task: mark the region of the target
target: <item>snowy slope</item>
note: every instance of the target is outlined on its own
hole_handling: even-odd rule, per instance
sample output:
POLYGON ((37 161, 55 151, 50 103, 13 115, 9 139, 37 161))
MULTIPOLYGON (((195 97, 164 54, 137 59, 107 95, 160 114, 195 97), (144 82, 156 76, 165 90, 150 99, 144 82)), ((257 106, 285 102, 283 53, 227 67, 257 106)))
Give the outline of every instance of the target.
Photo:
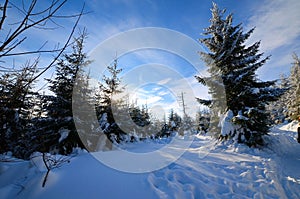
MULTIPOLYGON (((249 148, 245 146, 227 143, 217 143, 208 136, 196 136, 194 141, 190 147, 179 160, 160 170, 148 173, 136 174, 120 172, 103 165, 96 160, 88 152, 80 152, 78 156, 71 158, 70 163, 65 163, 62 167, 52 170, 49 175, 46 186, 42 189, 42 183, 45 172, 41 166, 36 166, 38 161, 13 161, 0 163, 0 198, 87 198, 181 198, 282 198, 300 198, 300 145, 296 140, 296 125, 291 124, 272 129, 268 147, 262 150, 249 148)), ((137 148, 143 152, 158 149, 161 143, 147 142, 146 143, 130 144, 124 147, 137 152, 137 148)))

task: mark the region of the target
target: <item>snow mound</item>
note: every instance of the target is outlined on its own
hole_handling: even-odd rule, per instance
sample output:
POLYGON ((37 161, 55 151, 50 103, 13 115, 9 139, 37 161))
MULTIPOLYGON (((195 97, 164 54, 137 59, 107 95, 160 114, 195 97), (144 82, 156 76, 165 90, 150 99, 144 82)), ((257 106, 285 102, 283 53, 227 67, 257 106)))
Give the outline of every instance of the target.
POLYGON ((286 124, 280 126, 279 129, 285 131, 290 131, 297 132, 297 128, 299 127, 299 123, 297 121, 293 121, 293 122, 286 124))

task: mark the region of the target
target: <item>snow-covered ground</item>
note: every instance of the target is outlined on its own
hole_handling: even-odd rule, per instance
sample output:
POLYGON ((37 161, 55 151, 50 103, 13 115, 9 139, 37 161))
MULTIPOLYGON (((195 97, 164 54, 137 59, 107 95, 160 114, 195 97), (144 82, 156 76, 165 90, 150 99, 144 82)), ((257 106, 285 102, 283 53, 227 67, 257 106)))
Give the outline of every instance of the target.
MULTIPOLYGON (((82 151, 75 157, 70 158, 70 162, 65 162, 61 167, 53 169, 49 174, 45 187, 41 187, 46 171, 39 157, 31 161, 19 161, 14 159, 4 158, 0 164, 0 198, 29 198, 33 199, 42 198, 108 198, 112 199, 117 198, 178 198, 182 199, 187 198, 260 198, 300 198, 300 144, 297 143, 296 124, 292 123, 287 125, 273 128, 268 138, 270 143, 266 148, 260 150, 241 145, 226 143, 217 143, 208 136, 196 136, 190 148, 175 162, 162 169, 147 173, 136 174, 117 171, 102 164, 89 153, 82 151)), ((146 152, 160 148, 163 142, 149 142, 142 143, 132 143, 122 147, 135 151, 146 152)))

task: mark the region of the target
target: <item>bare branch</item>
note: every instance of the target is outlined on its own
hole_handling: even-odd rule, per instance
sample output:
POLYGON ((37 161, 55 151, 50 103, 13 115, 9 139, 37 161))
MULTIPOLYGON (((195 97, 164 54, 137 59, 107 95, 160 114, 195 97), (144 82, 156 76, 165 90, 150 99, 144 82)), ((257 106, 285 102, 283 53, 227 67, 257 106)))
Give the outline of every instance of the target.
POLYGON ((50 18, 49 20, 54 24, 58 26, 59 27, 64 27, 62 26, 57 23, 52 19, 50 18))
MULTIPOLYGON (((71 17, 72 18, 77 17, 81 14, 76 14, 72 15, 53 15, 52 18, 70 18, 71 17)), ((80 15, 84 15, 92 13, 91 11, 87 12, 84 12, 80 15)))
POLYGON ((5 56, 11 51, 14 49, 24 41, 25 41, 26 37, 24 37, 24 38, 19 41, 18 41, 14 44, 12 44, 12 46, 7 48, 6 52, 0 55, 0 57, 5 56))
POLYGON ((1 56, 5 57, 6 56, 18 56, 23 55, 34 54, 49 53, 53 53, 58 52, 64 49, 62 49, 61 47, 61 49, 45 50, 28 51, 24 52, 13 53, 9 53, 1 55, 1 56))
POLYGON ((54 65, 54 64, 59 58, 62 54, 69 44, 75 31, 78 24, 83 13, 83 12, 85 5, 83 5, 82 9, 77 19, 75 24, 74 25, 70 34, 65 44, 62 49, 52 61, 47 67, 38 74, 30 81, 25 85, 25 87, 32 83, 34 81, 38 78, 50 68, 54 65))
MULTIPOLYGON (((55 47, 54 49, 50 50, 42 50, 42 49, 48 42, 48 41, 44 43, 39 49, 32 51, 19 52, 13 53, 9 53, 7 52, 1 55, 0 56, 0 57, 17 56, 23 55, 34 54, 48 53, 52 53, 59 52, 63 50, 63 48, 61 48, 55 47)), ((73 43, 74 42, 70 43, 69 43, 67 47, 73 43)))
MULTIPOLYGON (((3 42, 3 43, 0 47, 0 52, 4 51, 6 46, 15 39, 21 34, 28 29, 35 26, 39 25, 55 15, 60 8, 65 4, 67 0, 65 0, 61 3, 52 11, 46 16, 36 21, 32 21, 32 23, 28 25, 28 21, 30 21, 30 17, 32 14, 33 10, 36 5, 37 0, 33 0, 30 5, 29 8, 26 13, 24 18, 20 23, 20 24, 8 38, 7 40, 3 42)), ((55 5, 55 2, 48 6, 52 8, 55 5)))
POLYGON ((6 16, 6 12, 8 4, 8 0, 6 0, 2 8, 1 7, 3 14, 2 12, 2 17, 0 23, 0 30, 1 30, 5 20, 6 16))
POLYGON ((55 0, 57 1, 53 1, 50 6, 46 8, 46 9, 36 13, 33 13, 30 15, 35 16, 36 16, 46 13, 46 12, 51 13, 51 9, 57 4, 59 3, 59 0, 55 0))
POLYGON ((7 40, 3 42, 3 43, 0 47, 0 52, 4 51, 6 46, 10 44, 14 39, 24 31, 25 31, 25 29, 21 27, 25 26, 26 29, 26 25, 31 12, 36 2, 35 0, 33 1, 32 1, 31 5, 26 15, 22 21, 21 21, 19 25, 15 30, 10 36, 8 36, 7 40))

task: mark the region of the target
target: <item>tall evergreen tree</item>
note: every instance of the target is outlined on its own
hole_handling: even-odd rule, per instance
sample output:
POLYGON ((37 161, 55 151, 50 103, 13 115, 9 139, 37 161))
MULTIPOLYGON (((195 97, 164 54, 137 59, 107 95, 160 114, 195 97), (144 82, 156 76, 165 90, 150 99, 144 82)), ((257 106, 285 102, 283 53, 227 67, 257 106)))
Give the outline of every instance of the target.
POLYGON ((80 37, 74 38, 74 42, 72 46, 72 53, 68 54, 64 54, 63 58, 58 61, 56 69, 56 77, 52 80, 48 79, 50 89, 54 94, 54 96, 49 96, 45 97, 45 100, 48 101, 46 108, 48 119, 48 124, 50 123, 50 125, 45 125, 53 138, 49 140, 49 146, 44 146, 47 147, 53 148, 53 146, 58 149, 58 153, 66 154, 70 153, 74 147, 79 147, 84 148, 84 147, 77 133, 72 112, 72 100, 73 88, 75 83, 76 77, 82 73, 83 68, 91 62, 87 60, 87 56, 84 52, 84 41, 86 37, 86 33, 85 31, 78 36, 80 37))
POLYGON ((0 153, 9 151, 13 152, 13 155, 19 158, 27 159, 34 150, 34 143, 33 136, 31 132, 32 124, 32 111, 34 107, 33 98, 37 96, 37 93, 33 92, 32 89, 33 84, 27 84, 32 80, 33 75, 36 71, 35 65, 31 66, 26 66, 19 70, 13 72, 1 74, 0 79, 0 153))
POLYGON ((201 109, 203 110, 198 110, 197 114, 196 115, 196 120, 195 122, 196 128, 198 132, 198 133, 202 134, 206 134, 209 128, 210 120, 210 113, 208 109, 201 109))
POLYGON ((290 75, 289 77, 290 89, 287 94, 286 97, 288 108, 288 115, 289 119, 293 120, 297 120, 300 116, 300 61, 299 57, 295 54, 293 54, 293 58, 294 60, 293 65, 291 69, 290 75))
POLYGON ((121 85, 121 80, 119 76, 122 71, 123 70, 118 68, 118 61, 119 60, 115 59, 112 65, 107 66, 107 68, 109 75, 103 75, 102 81, 99 84, 99 91, 96 95, 96 110, 100 125, 102 129, 109 139, 113 142, 121 142, 125 133, 120 129, 118 125, 115 121, 113 112, 113 108, 115 108, 114 112, 118 112, 120 107, 122 103, 122 99, 120 100, 112 100, 116 95, 122 93, 124 89, 121 85))
MULTIPOLYGON (((201 54, 203 59, 209 67, 209 71, 211 75, 210 79, 204 79, 198 76, 199 82, 206 82, 212 95, 212 103, 222 103, 223 100, 225 106, 215 106, 219 107, 221 114, 225 115, 224 120, 228 121, 231 126, 228 128, 224 126, 227 123, 222 123, 221 129, 218 133, 220 137, 235 137, 240 142, 244 142, 250 145, 263 144, 262 136, 268 133, 269 117, 265 107, 270 101, 275 101, 285 90, 272 87, 276 81, 268 81, 264 82, 259 80, 256 75, 256 70, 265 64, 270 57, 262 58, 263 54, 259 52, 260 41, 248 46, 244 45, 246 41, 254 31, 254 28, 245 33, 243 31, 242 24, 233 25, 233 15, 230 14, 224 18, 225 10, 220 10, 217 5, 213 3, 211 23, 209 27, 205 29, 204 35, 209 36, 200 40, 208 49, 209 53, 202 52, 201 54), (223 86, 225 97, 221 92, 223 86)), ((204 100, 198 100, 208 104, 211 102, 204 100)))
POLYGON ((137 106, 132 105, 129 109, 129 113, 131 118, 135 124, 141 127, 144 127, 150 124, 150 115, 149 115, 147 106, 144 106, 143 104, 142 108, 141 108, 137 106))
POLYGON ((293 120, 297 120, 300 116, 300 97, 299 99, 300 93, 300 62, 299 57, 295 54, 292 55, 294 61, 291 68, 289 76, 287 77, 282 76, 281 78, 280 87, 282 88, 286 88, 287 90, 285 94, 280 97, 280 99, 274 102, 268 107, 271 113, 272 117, 276 120, 280 122, 282 122, 285 120, 291 121, 293 120))
POLYGON ((99 87, 100 93, 98 93, 97 98, 99 104, 105 106, 111 106, 112 104, 112 99, 114 95, 121 93, 124 89, 125 88, 121 87, 121 80, 119 77, 119 75, 122 71, 122 69, 118 69, 118 61, 119 60, 115 59, 113 64, 109 66, 107 66, 107 69, 109 73, 109 76, 104 75, 102 79, 102 82, 100 82, 99 87))
POLYGON ((179 130, 180 125, 181 127, 182 122, 182 118, 172 109, 171 108, 168 120, 169 129, 172 131, 176 131, 179 130))
POLYGON ((278 85, 277 84, 278 87, 283 89, 287 89, 287 90, 284 95, 283 95, 277 100, 271 103, 267 106, 267 110, 270 112, 271 120, 273 124, 277 124, 284 123, 287 119, 288 121, 288 108, 287 104, 289 104, 290 100, 290 88, 290 82, 287 76, 281 75, 280 81, 278 85))

